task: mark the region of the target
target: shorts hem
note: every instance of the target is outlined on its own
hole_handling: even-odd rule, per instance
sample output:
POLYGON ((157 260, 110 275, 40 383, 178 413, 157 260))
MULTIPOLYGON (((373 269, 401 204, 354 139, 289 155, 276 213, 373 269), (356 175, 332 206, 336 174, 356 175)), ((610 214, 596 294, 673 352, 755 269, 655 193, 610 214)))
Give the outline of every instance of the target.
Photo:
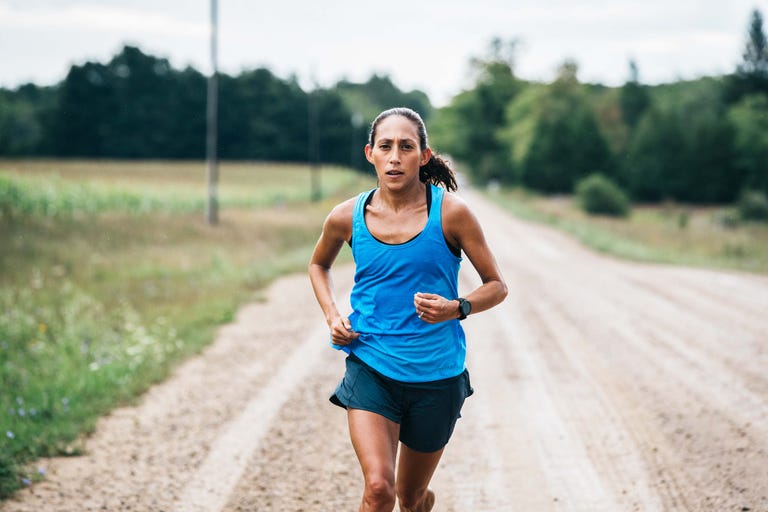
POLYGON ((344 404, 335 392, 329 399, 330 402, 335 405, 347 410, 355 409, 357 410, 361 410, 373 413, 383 417, 399 425, 401 424, 401 420, 392 417, 382 413, 380 410, 376 410, 367 407, 344 404))

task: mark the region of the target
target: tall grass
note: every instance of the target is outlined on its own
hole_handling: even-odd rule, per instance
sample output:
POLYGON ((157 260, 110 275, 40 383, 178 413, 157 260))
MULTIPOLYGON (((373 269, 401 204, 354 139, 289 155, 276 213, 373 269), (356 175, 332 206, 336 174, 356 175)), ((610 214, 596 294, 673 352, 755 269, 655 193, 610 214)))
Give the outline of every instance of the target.
POLYGON ((516 189, 504 189, 487 195, 506 209, 523 218, 552 225, 572 235, 586 245, 602 252, 630 260, 726 269, 768 274, 768 224, 762 223, 734 221, 735 215, 729 206, 698 207, 669 203, 654 205, 636 205, 628 218, 614 218, 583 213, 571 196, 547 197, 516 189))
POLYGON ((34 462, 38 457, 81 453, 83 436, 92 430, 98 417, 119 404, 129 402, 181 361, 210 342, 216 326, 230 319, 241 302, 260 299, 260 290, 278 275, 304 269, 324 218, 333 204, 373 185, 373 179, 341 169, 322 169, 323 202, 310 203, 310 173, 307 167, 225 163, 221 168, 220 195, 222 208, 219 226, 209 226, 203 220, 205 185, 202 163, 124 162, 0 162, 0 304, 0 496, 6 496, 25 483, 41 476, 34 462))

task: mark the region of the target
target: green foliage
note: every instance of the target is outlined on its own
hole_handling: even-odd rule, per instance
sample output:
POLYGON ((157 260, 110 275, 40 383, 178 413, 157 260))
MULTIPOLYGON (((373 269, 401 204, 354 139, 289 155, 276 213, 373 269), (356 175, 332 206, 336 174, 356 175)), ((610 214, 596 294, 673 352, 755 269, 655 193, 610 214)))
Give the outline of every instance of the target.
POLYGON ((548 91, 546 85, 530 84, 523 89, 513 100, 508 103, 505 115, 505 126, 499 132, 497 137, 500 143, 507 147, 508 157, 515 171, 513 183, 520 183, 522 179, 522 170, 531 148, 536 132, 538 121, 542 114, 542 107, 548 91))
POLYGON ((630 210, 630 204, 629 199, 616 183, 602 175, 596 173, 588 176, 579 181, 576 186, 576 195, 581 206, 588 213, 623 217, 628 215, 630 210))
POLYGON ((739 198, 737 204, 737 208, 741 219, 745 220, 768 221, 768 197, 764 192, 751 190, 747 190, 742 193, 739 198))
POLYGON ((286 82, 273 75, 269 70, 263 68, 244 72, 236 77, 220 76, 220 153, 223 158, 241 158, 258 160, 303 161, 308 160, 308 96, 296 83, 286 82))
POLYGON ((623 167, 622 179, 635 199, 649 201, 659 201, 673 196, 672 191, 675 177, 684 166, 684 158, 683 154, 685 143, 682 123, 677 115, 657 108, 652 108, 643 117, 630 144, 628 155, 623 167))
POLYGON ((727 77, 723 93, 726 102, 730 104, 737 102, 745 96, 755 94, 768 94, 768 42, 763 26, 763 17, 759 9, 754 9, 751 14, 747 31, 747 39, 744 46, 743 57, 735 72, 727 77))
POLYGON ((577 82, 575 64, 567 62, 561 70, 559 78, 548 89, 540 104, 540 111, 530 148, 525 159, 522 180, 523 184, 537 190, 549 193, 567 193, 572 191, 575 184, 579 179, 594 171, 609 175, 613 173, 612 156, 598 125, 594 114, 583 87, 577 82))
POLYGON ((745 75, 757 75, 768 79, 768 42, 763 27, 763 18, 762 14, 758 9, 754 9, 751 14, 748 32, 748 37, 743 55, 743 61, 738 67, 738 73, 745 75))
POLYGON ((728 116, 735 129, 735 166, 743 177, 743 187, 761 191, 768 195, 768 95, 754 94, 743 97, 741 101, 730 108, 728 116))
MULTIPOLYGON (((115 158, 198 159, 205 157, 207 78, 193 68, 175 70, 166 59, 146 54, 136 47, 126 46, 107 63, 89 62, 71 67, 65 79, 54 88, 39 88, 30 84, 13 91, 0 89, 0 156, 20 155, 115 158)), ((219 112, 218 153, 222 158, 276 161, 306 161, 319 155, 320 161, 362 167, 362 148, 365 144, 366 125, 381 110, 393 106, 407 105, 429 119, 432 108, 426 95, 420 91, 402 92, 386 77, 373 76, 366 84, 339 83, 336 87, 304 92, 295 78, 281 79, 265 68, 244 71, 236 76, 218 74, 219 112)))
POLYGON ((35 154, 47 152, 47 142, 45 130, 52 107, 57 97, 57 91, 50 87, 38 87, 33 84, 24 84, 14 91, 0 89, 0 154, 9 156, 35 154))
POLYGON ((98 300, 67 282, 52 290, 41 290, 42 277, 38 275, 27 289, 4 288, 0 294, 0 386, 4 390, 0 396, 0 452, 11 457, 11 472, 17 472, 29 461, 38 457, 72 453, 72 444, 80 433, 92 429, 94 417, 106 412, 115 401, 126 400, 157 377, 157 368, 162 368, 181 345, 176 330, 161 319, 147 326, 127 304, 108 312, 98 300))
POLYGON ((483 184, 493 180, 504 182, 514 182, 515 175, 508 157, 509 151, 500 140, 500 133, 505 126, 505 113, 508 103, 521 91, 523 84, 514 76, 512 56, 515 46, 515 42, 505 43, 497 38, 491 42, 488 56, 472 60, 477 76, 476 87, 458 94, 446 108, 439 118, 441 128, 433 133, 433 138, 438 146, 469 167, 473 180, 483 184))
POLYGON ((656 201, 667 199, 700 203, 728 202, 734 199, 741 185, 741 176, 735 165, 734 127, 727 117, 717 89, 708 86, 691 89, 686 97, 676 97, 674 102, 669 97, 657 102, 642 118, 632 139, 620 178, 635 199, 647 201, 656 201))
POLYGON ((619 98, 619 102, 623 118, 630 130, 634 130, 643 114, 650 105, 650 96, 646 87, 639 82, 639 73, 636 63, 632 60, 630 63, 630 78, 620 90, 619 98))

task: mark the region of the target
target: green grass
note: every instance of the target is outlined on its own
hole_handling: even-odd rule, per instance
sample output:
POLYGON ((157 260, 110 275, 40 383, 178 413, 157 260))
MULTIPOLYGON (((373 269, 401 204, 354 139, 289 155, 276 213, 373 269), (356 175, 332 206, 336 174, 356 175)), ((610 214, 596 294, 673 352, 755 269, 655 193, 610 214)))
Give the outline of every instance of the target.
POLYGON ((310 172, 307 167, 263 164, 222 163, 219 192, 222 207, 219 226, 211 227, 204 222, 205 170, 203 163, 117 162, 0 161, 0 191, 13 190, 0 198, 0 284, 0 496, 7 496, 25 482, 39 477, 34 461, 40 456, 80 454, 83 436, 92 430, 98 417, 118 405, 131 402, 153 383, 165 378, 173 367, 211 342, 216 327, 232 318, 239 304, 260 298, 263 288, 278 275, 304 270, 326 214, 339 201, 375 184, 372 178, 340 169, 322 168, 323 200, 310 203, 310 172))
POLYGON ((708 207, 697 207, 668 203, 657 205, 636 205, 628 218, 586 215, 571 197, 546 197, 516 189, 503 189, 486 194, 500 205, 522 218, 552 225, 572 235, 589 247, 618 257, 638 261, 664 263, 744 271, 768 275, 768 223, 735 222, 734 208, 724 206, 708 207))

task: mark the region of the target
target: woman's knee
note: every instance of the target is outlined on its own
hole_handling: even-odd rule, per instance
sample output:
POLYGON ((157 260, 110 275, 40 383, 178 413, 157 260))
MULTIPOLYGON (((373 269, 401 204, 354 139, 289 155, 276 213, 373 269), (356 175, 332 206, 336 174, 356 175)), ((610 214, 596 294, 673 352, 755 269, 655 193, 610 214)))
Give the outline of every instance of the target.
POLYGON ((395 490, 394 475, 377 474, 366 477, 365 484, 365 499, 380 506, 385 505, 390 503, 394 505, 395 499, 395 490))

